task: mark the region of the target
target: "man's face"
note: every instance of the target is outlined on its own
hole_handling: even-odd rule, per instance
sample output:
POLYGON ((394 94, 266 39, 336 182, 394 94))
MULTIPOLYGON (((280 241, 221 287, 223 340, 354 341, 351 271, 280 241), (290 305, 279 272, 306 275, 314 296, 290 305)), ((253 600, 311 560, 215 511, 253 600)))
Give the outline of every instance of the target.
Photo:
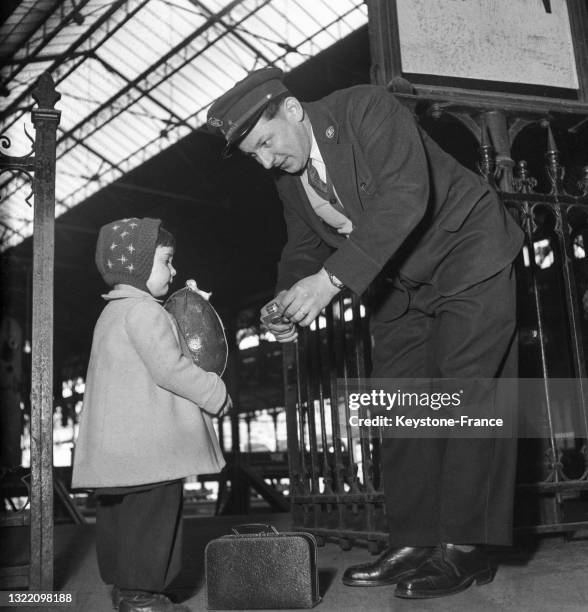
POLYGON ((294 98, 287 98, 282 105, 276 116, 269 120, 262 116, 253 128, 239 145, 240 150, 246 154, 251 156, 267 169, 276 168, 288 173, 294 174, 303 170, 308 160, 311 148, 310 125, 304 119, 304 112, 298 101, 294 98))

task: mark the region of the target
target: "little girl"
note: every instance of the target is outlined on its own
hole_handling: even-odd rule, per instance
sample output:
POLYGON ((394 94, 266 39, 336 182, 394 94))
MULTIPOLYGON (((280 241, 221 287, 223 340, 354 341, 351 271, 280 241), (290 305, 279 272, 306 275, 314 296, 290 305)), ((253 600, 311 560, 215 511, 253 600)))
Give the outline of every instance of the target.
POLYGON ((182 354, 175 322, 157 299, 165 296, 176 272, 173 266, 174 239, 157 218, 130 218, 109 223, 101 228, 97 242, 95 262, 104 280, 112 289, 104 298, 108 301, 95 326, 87 377, 84 400, 75 452, 72 484, 73 488, 95 488, 97 500, 96 521, 96 541, 99 569, 104 582, 114 585, 112 593, 114 606, 124 612, 139 610, 161 612, 188 610, 185 606, 172 603, 163 592, 180 570, 181 557, 183 478, 190 475, 219 472, 225 464, 209 414, 218 414, 231 403, 223 381, 214 373, 204 371, 182 354))

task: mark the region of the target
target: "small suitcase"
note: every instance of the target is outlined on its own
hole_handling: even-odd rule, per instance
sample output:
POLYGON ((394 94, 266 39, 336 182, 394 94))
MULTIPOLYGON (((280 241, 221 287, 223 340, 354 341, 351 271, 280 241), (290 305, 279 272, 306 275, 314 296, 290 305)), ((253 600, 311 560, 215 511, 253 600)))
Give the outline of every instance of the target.
POLYGON ((205 561, 207 600, 207 608, 212 610, 277 609, 311 608, 319 602, 317 556, 317 544, 313 535, 303 532, 279 532, 272 526, 264 524, 247 524, 233 528, 233 534, 220 537, 208 543, 205 550, 205 561), (256 529, 257 533, 239 533, 243 528, 256 529))

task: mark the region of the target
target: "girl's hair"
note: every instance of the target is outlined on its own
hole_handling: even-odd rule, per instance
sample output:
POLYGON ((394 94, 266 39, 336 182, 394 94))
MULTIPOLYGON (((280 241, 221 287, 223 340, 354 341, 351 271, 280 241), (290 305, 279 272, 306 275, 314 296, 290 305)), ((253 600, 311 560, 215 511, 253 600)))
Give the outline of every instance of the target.
POLYGON ((175 239, 173 235, 167 229, 160 225, 159 229, 156 244, 156 246, 170 247, 175 248, 175 239))

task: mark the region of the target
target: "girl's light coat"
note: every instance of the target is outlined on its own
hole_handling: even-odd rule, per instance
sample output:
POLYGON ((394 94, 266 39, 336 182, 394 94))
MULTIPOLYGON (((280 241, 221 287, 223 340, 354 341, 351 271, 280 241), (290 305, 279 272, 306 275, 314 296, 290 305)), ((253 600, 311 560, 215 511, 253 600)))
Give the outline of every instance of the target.
POLYGON ((95 327, 78 436, 75 447, 72 486, 76 488, 127 486, 161 482, 198 474, 219 472, 225 464, 210 417, 201 408, 213 413, 219 412, 226 398, 225 384, 216 374, 204 371, 181 353, 177 330, 173 318, 150 293, 125 285, 103 296, 109 301, 100 316, 95 327))

